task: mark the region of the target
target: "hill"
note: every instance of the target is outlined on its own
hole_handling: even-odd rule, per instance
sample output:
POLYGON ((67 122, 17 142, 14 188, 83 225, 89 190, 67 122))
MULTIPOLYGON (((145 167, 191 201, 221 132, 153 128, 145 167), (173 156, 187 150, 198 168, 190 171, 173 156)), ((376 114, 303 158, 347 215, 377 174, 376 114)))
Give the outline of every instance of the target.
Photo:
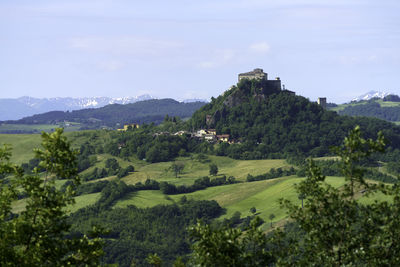
POLYGON ((240 144, 231 145, 221 154, 244 159, 249 157, 253 159, 262 158, 285 157, 289 155, 312 155, 316 156, 329 154, 329 146, 337 145, 341 142, 350 129, 359 124, 368 138, 374 138, 381 129, 390 140, 393 147, 400 148, 400 128, 388 122, 371 118, 354 118, 347 116, 339 116, 336 112, 325 110, 317 104, 301 96, 297 96, 292 92, 271 87, 263 80, 254 80, 243 79, 229 90, 195 112, 189 122, 192 128, 215 128, 218 134, 229 134, 231 138, 240 144))
POLYGON ((63 111, 72 110, 78 110, 86 108, 98 108, 110 104, 126 104, 151 99, 153 98, 149 95, 140 95, 142 96, 114 98, 106 97, 91 97, 77 98, 67 97, 45 98, 37 98, 25 96, 14 99, 0 99, 0 120, 17 120, 25 117, 47 112, 54 110, 59 110, 63 111))
POLYGON ((65 121, 83 124, 87 127, 96 127, 103 126, 116 127, 120 124, 129 123, 153 123, 157 124, 161 122, 167 114, 170 116, 177 116, 182 118, 186 118, 192 116, 193 112, 205 104, 204 102, 196 102, 184 103, 171 99, 152 99, 124 105, 120 104, 114 104, 94 109, 94 108, 71 111, 53 111, 28 117, 14 121, 8 121, 5 123, 20 124, 57 124, 65 121))
POLYGON ((400 123, 400 98, 396 95, 386 95, 383 99, 377 98, 373 98, 369 100, 353 101, 347 104, 342 104, 332 108, 330 110, 338 112, 341 115, 358 116, 373 117, 392 122, 400 123))

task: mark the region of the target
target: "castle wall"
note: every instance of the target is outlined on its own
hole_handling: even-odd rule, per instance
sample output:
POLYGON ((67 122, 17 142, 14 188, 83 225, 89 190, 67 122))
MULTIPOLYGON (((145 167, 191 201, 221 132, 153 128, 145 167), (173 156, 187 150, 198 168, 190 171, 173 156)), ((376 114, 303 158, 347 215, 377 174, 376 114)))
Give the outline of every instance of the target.
POLYGON ((267 80, 267 74, 265 73, 257 73, 253 74, 239 74, 239 82, 242 79, 263 79, 267 80))
POLYGON ((281 90, 281 80, 266 80, 265 83, 266 84, 268 89, 279 90, 281 90))

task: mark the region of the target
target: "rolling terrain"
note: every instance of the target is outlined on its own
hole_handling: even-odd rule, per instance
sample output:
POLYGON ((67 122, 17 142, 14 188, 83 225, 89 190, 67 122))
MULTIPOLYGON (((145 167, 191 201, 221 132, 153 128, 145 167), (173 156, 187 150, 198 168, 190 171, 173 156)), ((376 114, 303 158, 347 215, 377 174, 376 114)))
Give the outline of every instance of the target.
MULTIPOLYGON (((143 183, 148 179, 160 182, 166 182, 176 185, 192 185, 196 179, 209 175, 209 165, 214 162, 218 167, 219 171, 217 177, 228 176, 234 176, 239 183, 212 187, 190 193, 171 195, 164 194, 159 190, 147 190, 129 193, 114 203, 112 208, 122 208, 132 205, 142 208, 148 208, 158 205, 177 204, 183 196, 195 200, 214 200, 227 211, 220 219, 232 217, 238 211, 242 217, 251 216, 250 208, 255 207, 257 211, 257 215, 267 222, 270 215, 273 214, 277 217, 273 220, 277 222, 285 219, 287 215, 285 210, 280 207, 279 200, 284 198, 301 204, 294 186, 304 178, 294 175, 261 181, 247 182, 246 178, 249 174, 254 176, 266 173, 273 169, 293 167, 282 159, 258 160, 237 160, 226 157, 208 155, 203 163, 196 159, 196 154, 178 158, 174 161, 155 163, 150 163, 134 158, 127 160, 114 157, 108 154, 97 154, 95 164, 82 172, 81 176, 92 172, 94 168, 104 168, 107 160, 112 158, 116 159, 121 167, 131 165, 135 166, 135 171, 122 178, 112 175, 84 183, 95 183, 99 181, 122 181, 128 185, 133 185, 139 182, 143 183), (185 166, 182 172, 176 177, 169 167, 175 162, 181 162, 185 166)), ((1 134, 0 143, 9 143, 13 149, 12 161, 20 164, 29 161, 33 156, 32 150, 40 145, 40 135, 20 135, 16 134, 8 135, 1 134)), ((76 204, 70 207, 70 212, 95 204, 100 198, 100 192, 80 195, 76 197, 76 204)), ((88 139, 77 132, 66 134, 72 142, 73 147, 78 147, 88 139)), ((328 183, 335 187, 341 187, 344 183, 344 177, 327 177, 328 183)), ((24 207, 24 200, 19 200, 14 205, 14 212, 21 212, 24 207)), ((108 132, 88 131, 91 133, 106 139, 108 132)), ((61 180, 57 183, 60 187, 65 182, 61 180)), ((385 196, 376 196, 377 200, 385 196)), ((323 157, 317 160, 324 160, 323 157)))
POLYGON ((384 99, 374 98, 370 100, 355 101, 345 104, 338 105, 334 107, 330 107, 329 110, 334 111, 341 115, 346 115, 358 117, 362 116, 367 117, 371 117, 380 119, 392 122, 400 125, 400 102, 395 101, 391 101, 384 99))
MULTIPOLYGON (((7 126, 11 124, 22 125, 47 125, 49 129, 68 124, 68 127, 72 125, 79 125, 79 129, 97 129, 106 127, 115 129, 129 123, 153 123, 157 124, 161 123, 166 115, 173 117, 177 116, 183 119, 188 118, 198 109, 206 103, 204 102, 190 102, 186 103, 177 101, 172 99, 152 99, 124 105, 120 104, 113 104, 98 108, 92 108, 69 111, 58 111, 56 110, 23 118, 24 119, 9 121, 4 121, 0 124, 6 124, 2 132, 13 130, 7 126)), ((22 130, 17 128, 16 130, 22 130)), ((21 133, 17 131, 15 133, 21 133)))

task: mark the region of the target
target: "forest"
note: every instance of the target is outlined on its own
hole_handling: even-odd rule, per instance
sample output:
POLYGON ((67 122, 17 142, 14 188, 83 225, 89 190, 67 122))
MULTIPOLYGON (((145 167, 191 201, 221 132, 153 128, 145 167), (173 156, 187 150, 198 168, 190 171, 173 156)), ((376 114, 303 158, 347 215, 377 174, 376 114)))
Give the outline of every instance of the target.
POLYGON ((400 106, 388 107, 383 107, 378 103, 374 101, 369 101, 366 103, 347 107, 341 111, 339 111, 339 114, 354 116, 362 116, 373 117, 378 118, 384 120, 396 122, 396 121, 400 121, 400 106))

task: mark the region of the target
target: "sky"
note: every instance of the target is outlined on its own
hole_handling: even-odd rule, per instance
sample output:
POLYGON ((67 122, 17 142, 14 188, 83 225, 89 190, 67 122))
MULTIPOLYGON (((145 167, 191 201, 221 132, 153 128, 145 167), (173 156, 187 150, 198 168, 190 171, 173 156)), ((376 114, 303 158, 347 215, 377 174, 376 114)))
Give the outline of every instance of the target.
POLYGON ((1 0, 0 5, 0 98, 15 98, 23 96, 42 97, 88 97, 97 96, 122 97, 149 94, 157 98, 194 99, 208 99, 216 97, 237 83, 237 74, 261 67, 270 79, 280 77, 286 88, 314 101, 319 97, 327 97, 328 102, 343 103, 372 90, 400 94, 400 1, 396 0, 278 0, 222 0, 182 1, 92 0, 1 0))

